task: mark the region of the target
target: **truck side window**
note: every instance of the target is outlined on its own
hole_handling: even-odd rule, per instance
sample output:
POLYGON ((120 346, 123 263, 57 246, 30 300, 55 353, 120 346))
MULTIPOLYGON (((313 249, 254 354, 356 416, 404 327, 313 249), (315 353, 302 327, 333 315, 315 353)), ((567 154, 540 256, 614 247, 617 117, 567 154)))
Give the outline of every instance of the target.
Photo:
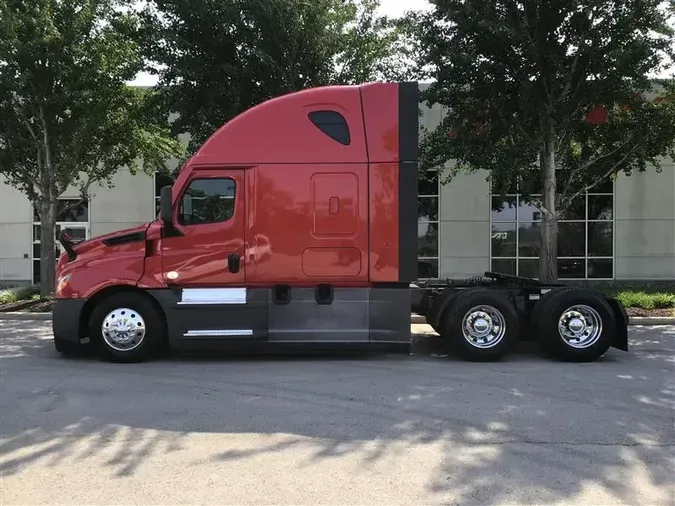
POLYGON ((236 187, 235 180, 228 178, 193 179, 184 193, 180 204, 178 220, 181 225, 191 225, 223 222, 228 220, 233 216, 235 207, 236 187))
POLYGON ((324 133, 336 141, 344 145, 350 145, 350 131, 346 120, 343 115, 336 111, 328 110, 321 110, 319 111, 314 111, 309 113, 309 118, 312 123, 324 133))

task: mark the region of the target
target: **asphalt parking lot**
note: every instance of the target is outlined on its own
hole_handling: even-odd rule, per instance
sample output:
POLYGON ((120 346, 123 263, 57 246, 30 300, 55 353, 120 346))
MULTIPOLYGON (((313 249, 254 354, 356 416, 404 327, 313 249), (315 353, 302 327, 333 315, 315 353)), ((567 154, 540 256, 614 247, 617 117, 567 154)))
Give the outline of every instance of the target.
MULTIPOLYGON (((0 321, 0 470, 3 506, 20 504, 469 504, 674 505, 675 497, 675 327, 631 327, 631 352, 610 351, 599 363, 569 364, 548 361, 526 348, 503 363, 473 364, 432 353, 427 338, 421 335, 414 356, 390 355, 356 358, 278 358, 174 357, 137 365, 108 364, 92 358, 66 359, 54 352, 49 322, 0 321)), ((421 325, 414 330, 424 334, 428 328, 421 325)))

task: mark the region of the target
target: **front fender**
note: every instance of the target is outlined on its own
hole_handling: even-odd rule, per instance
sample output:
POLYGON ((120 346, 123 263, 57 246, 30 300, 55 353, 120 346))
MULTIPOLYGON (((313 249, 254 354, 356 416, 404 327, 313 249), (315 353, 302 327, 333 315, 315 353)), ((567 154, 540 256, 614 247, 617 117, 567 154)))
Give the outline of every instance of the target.
POLYGON ((60 274, 57 282, 60 288, 55 297, 59 298, 69 298, 88 299, 100 291, 113 286, 136 286, 144 271, 144 251, 127 251, 108 256, 104 255, 87 258, 78 259, 60 274))

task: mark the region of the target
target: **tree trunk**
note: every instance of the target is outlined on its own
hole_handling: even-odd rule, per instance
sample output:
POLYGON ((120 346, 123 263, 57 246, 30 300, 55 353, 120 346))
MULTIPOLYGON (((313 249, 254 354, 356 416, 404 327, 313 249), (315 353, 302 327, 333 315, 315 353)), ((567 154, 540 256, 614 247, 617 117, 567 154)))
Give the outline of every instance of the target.
POLYGON ((541 282, 550 283, 557 281, 557 257, 558 223, 556 207, 556 166, 554 142, 554 135, 549 135, 542 146, 540 162, 542 177, 543 207, 541 233, 541 250, 539 264, 539 278, 541 282))
POLYGON ((55 242, 56 212, 59 197, 54 183, 55 179, 52 163, 52 156, 48 126, 42 105, 39 109, 43 136, 44 164, 41 168, 40 179, 41 192, 42 196, 40 213, 41 227, 41 247, 40 292, 43 298, 53 293, 55 288, 56 246, 55 242))
POLYGON ((56 200, 49 192, 48 195, 43 195, 40 212, 41 229, 40 274, 40 292, 43 297, 53 294, 55 281, 56 253, 55 233, 56 221, 56 200))

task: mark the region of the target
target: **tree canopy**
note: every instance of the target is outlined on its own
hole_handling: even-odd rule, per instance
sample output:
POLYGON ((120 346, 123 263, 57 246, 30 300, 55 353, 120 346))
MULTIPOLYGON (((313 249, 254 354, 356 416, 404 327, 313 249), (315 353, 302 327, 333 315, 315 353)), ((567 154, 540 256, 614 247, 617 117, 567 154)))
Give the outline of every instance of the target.
POLYGON ((150 172, 163 167, 170 158, 183 155, 181 144, 171 136, 166 119, 162 121, 150 100, 153 91, 126 85, 143 67, 140 48, 134 36, 139 26, 138 17, 124 12, 125 2, 114 0, 0 0, 0 173, 36 205, 42 225, 41 281, 43 294, 50 292, 53 285, 55 252, 54 233, 58 197, 69 187, 77 188, 82 198, 87 199, 92 184, 108 182, 121 167, 127 167, 133 172, 142 168, 150 172))
POLYGON ((538 203, 542 211, 542 243, 540 255, 540 278, 547 281, 556 279, 557 219, 578 196, 621 171, 628 173, 661 166, 662 158, 675 156, 675 106, 673 81, 653 79, 672 64, 675 45, 672 25, 673 7, 659 0, 633 0, 627 3, 610 0, 492 0, 433 0, 430 12, 410 14, 420 56, 419 65, 433 81, 424 95, 425 102, 444 105, 448 112, 439 126, 427 134, 422 144, 421 166, 428 168, 440 167, 452 160, 455 167, 446 171, 445 183, 460 171, 488 170, 494 193, 503 193, 517 185, 519 193, 542 195, 538 203))
POLYGON ((150 71, 158 76, 163 110, 179 115, 172 126, 175 134, 189 133, 191 140, 191 149, 195 149, 214 131, 240 112, 278 95, 320 85, 357 83, 375 79, 396 78, 402 70, 397 28, 389 19, 376 15, 379 0, 206 0, 194 4, 177 0, 150 0, 142 12, 144 30, 141 38, 150 71))

